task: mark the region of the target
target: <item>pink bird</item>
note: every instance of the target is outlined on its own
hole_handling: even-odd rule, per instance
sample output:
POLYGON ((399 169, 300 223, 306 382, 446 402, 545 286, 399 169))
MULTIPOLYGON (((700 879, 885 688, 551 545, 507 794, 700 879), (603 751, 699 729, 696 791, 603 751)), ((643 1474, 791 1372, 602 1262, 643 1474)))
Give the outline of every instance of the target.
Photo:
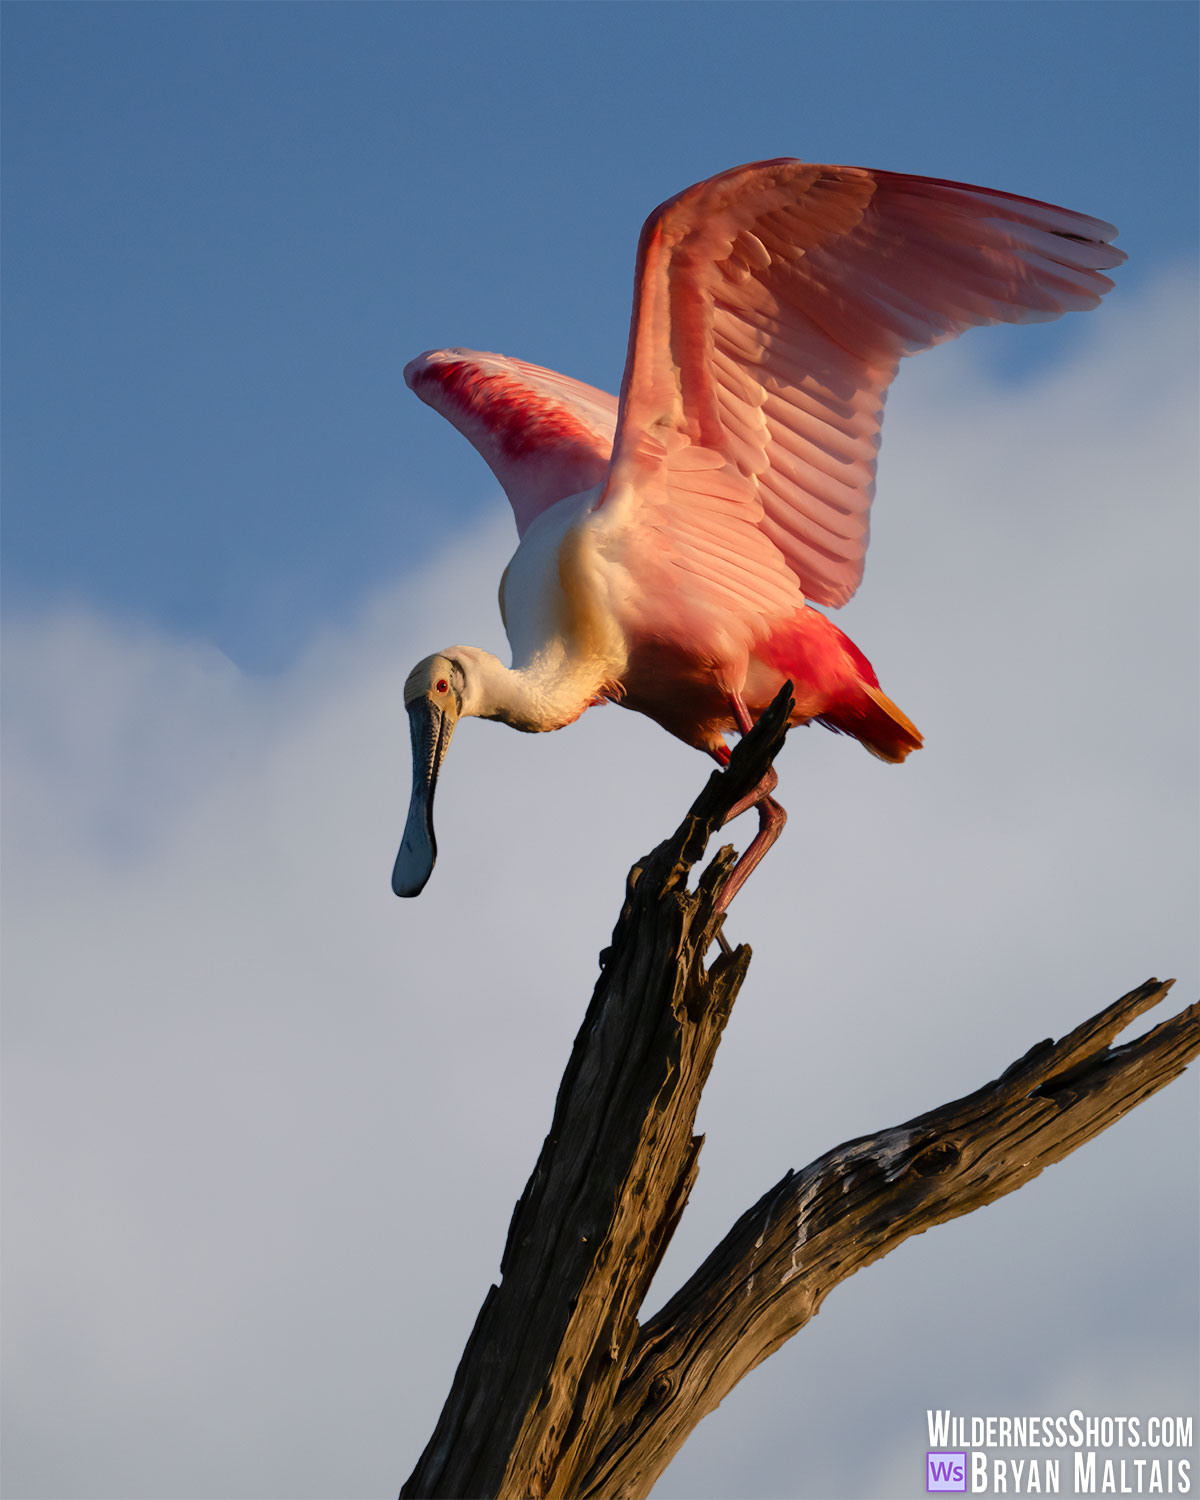
MULTIPOLYGON (((431 813, 436 780, 457 720, 473 714, 531 732, 559 729, 606 700, 634 709, 724 765, 729 731, 746 732, 788 679, 794 686, 793 724, 819 723, 856 739, 882 761, 899 762, 923 743, 919 731, 881 689, 868 659, 813 603, 838 608, 855 593, 862 576, 884 399, 900 360, 975 326, 1048 320, 1094 307, 1113 284, 1102 272, 1123 262, 1112 225, 1052 205, 988 189, 890 172, 778 159, 730 169, 671 198, 649 215, 639 239, 631 329, 620 399, 552 371, 506 356, 455 349, 425 353, 404 370, 408 386, 473 442, 511 501, 521 541, 500 582, 500 604, 513 665, 471 646, 452 646, 418 663, 405 683, 414 761, 412 798, 391 884, 397 896, 417 895, 437 857, 431 813)), ((759 829, 722 893, 725 906, 783 828, 772 771, 746 803, 758 807, 759 829)))

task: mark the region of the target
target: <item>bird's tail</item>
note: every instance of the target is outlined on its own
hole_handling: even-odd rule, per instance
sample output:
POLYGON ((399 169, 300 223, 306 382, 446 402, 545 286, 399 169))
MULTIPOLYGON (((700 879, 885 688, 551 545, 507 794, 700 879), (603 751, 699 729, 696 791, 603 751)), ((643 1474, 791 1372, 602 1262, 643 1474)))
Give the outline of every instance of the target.
POLYGON ((923 745, 922 735, 902 711, 876 686, 861 680, 856 686, 856 691, 819 716, 817 721, 835 732, 847 734, 857 739, 875 756, 890 763, 901 763, 911 751, 923 745))

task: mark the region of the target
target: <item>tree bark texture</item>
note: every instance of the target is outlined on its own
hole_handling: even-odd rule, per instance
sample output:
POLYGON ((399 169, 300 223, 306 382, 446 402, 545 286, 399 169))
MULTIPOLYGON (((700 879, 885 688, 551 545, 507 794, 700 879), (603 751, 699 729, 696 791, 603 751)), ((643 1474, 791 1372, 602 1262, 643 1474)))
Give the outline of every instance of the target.
POLYGON ((758 784, 784 740, 790 703, 786 690, 706 786, 676 833, 630 871, 626 899, 559 1091, 550 1133, 511 1221, 498 1284, 486 1296, 435 1430, 401 1496, 465 1500, 587 1496, 605 1500, 645 1497, 695 1425, 750 1371, 810 1319, 832 1287, 917 1232, 975 1209, 1023 1185, 1176 1077, 1200 1048, 1200 1016, 1193 1006, 1123 1047, 1114 1038, 1170 988, 1152 979, 1058 1041, 1041 1041, 990 1085, 881 1134, 849 1142, 783 1180, 747 1211, 691 1278, 643 1328, 637 1314, 695 1181, 701 1140, 692 1134, 700 1096, 750 958, 749 948, 725 948, 715 904, 735 858, 723 847, 689 891, 688 875, 732 807, 758 784), (718 939, 724 951, 705 963, 718 939))

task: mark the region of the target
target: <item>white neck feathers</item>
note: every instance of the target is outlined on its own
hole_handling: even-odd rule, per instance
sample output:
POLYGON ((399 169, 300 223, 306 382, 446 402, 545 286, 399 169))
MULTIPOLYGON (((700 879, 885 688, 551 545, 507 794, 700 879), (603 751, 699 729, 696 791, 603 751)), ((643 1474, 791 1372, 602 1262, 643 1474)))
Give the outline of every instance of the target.
POLYGON ((456 647, 447 652, 464 663, 467 682, 462 714, 498 720, 527 733, 558 729, 572 722, 599 697, 609 682, 604 663, 568 657, 560 642, 552 642, 522 668, 507 668, 495 657, 477 648, 456 647))

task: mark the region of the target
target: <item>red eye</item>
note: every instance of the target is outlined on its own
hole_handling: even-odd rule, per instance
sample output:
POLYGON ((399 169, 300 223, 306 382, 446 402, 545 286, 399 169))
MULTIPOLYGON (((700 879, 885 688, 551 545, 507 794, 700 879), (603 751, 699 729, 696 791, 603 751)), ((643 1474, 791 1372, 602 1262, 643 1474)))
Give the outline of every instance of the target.
POLYGON ((437 691, 444 694, 448 689, 448 682, 444 679, 439 679, 436 684, 437 691))

